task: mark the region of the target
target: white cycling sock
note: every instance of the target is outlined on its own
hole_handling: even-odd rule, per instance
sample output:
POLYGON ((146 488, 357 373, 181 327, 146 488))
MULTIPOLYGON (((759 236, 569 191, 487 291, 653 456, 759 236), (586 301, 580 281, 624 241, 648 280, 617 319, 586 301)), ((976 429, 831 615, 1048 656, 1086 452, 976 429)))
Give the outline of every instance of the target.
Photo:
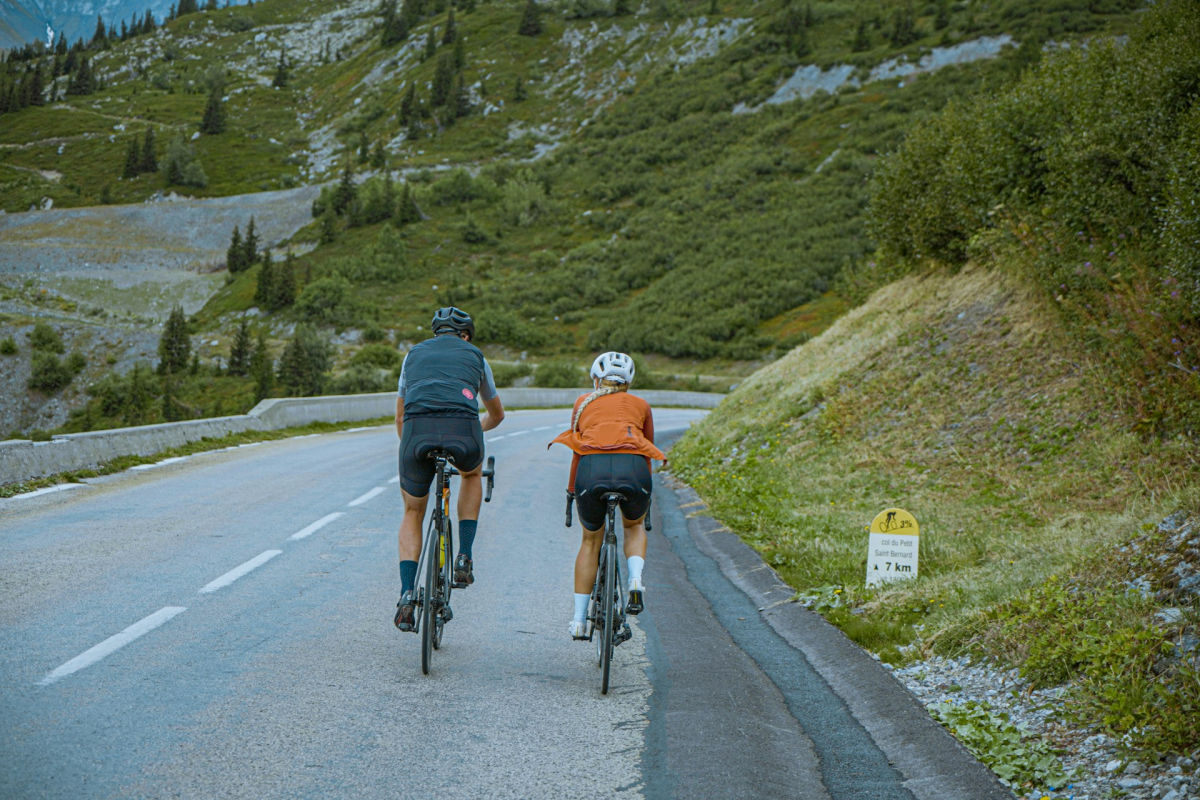
POLYGON ((628 561, 629 583, 631 587, 636 586, 641 586, 642 580, 642 573, 644 565, 644 557, 631 556, 626 560, 628 561))
POLYGON ((575 609, 574 616, 574 620, 581 622, 586 619, 588 605, 590 598, 590 594, 584 594, 574 593, 574 603, 575 609))

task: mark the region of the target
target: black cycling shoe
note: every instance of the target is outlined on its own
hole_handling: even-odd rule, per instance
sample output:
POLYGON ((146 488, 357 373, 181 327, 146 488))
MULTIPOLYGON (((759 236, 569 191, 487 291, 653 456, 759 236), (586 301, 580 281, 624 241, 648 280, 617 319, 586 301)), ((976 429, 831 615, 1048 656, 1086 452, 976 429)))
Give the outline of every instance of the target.
POLYGON ((402 631, 411 632, 415 630, 415 603, 410 592, 405 592, 401 597, 397 604, 397 610, 394 619, 394 623, 397 628, 402 631))
POLYGON ((473 583, 474 579, 473 574, 473 561, 464 554, 460 553, 456 558, 454 565, 451 586, 454 588, 463 588, 473 583))
POLYGON ((636 615, 640 613, 644 610, 644 603, 643 590, 636 590, 629 590, 628 600, 626 608, 626 612, 631 615, 636 615))

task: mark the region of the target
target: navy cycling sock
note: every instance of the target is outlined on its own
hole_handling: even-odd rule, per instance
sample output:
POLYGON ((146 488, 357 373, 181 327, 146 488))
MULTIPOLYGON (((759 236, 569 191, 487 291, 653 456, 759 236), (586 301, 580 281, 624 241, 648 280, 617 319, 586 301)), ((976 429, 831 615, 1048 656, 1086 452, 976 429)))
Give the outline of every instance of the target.
POLYGON ((399 563, 402 593, 411 591, 414 585, 418 566, 418 562, 414 560, 401 560, 399 563))
POLYGON ((477 531, 478 520, 461 520, 459 523, 459 553, 465 555, 468 559, 472 558, 472 547, 477 531))

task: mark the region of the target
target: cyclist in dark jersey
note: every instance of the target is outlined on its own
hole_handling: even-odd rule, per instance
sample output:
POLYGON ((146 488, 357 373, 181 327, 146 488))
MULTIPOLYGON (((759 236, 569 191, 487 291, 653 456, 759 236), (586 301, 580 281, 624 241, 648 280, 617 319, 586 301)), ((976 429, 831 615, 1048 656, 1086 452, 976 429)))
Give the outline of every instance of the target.
POLYGON ((421 529, 435 466, 427 453, 436 447, 447 450, 462 479, 457 502, 459 551, 454 562, 452 586, 463 587, 474 581, 472 550, 482 498, 481 472, 484 458, 483 431, 491 430, 505 418, 490 366, 479 349, 470 343, 475 333, 473 318, 456 307, 443 307, 435 313, 431 326, 433 337, 414 346, 406 355, 399 378, 395 422, 400 441, 399 472, 405 512, 399 530, 399 567, 402 592, 393 621, 398 629, 410 631, 414 628, 414 586, 422 545, 421 529), (486 411, 481 421, 478 410, 481 399, 486 411))

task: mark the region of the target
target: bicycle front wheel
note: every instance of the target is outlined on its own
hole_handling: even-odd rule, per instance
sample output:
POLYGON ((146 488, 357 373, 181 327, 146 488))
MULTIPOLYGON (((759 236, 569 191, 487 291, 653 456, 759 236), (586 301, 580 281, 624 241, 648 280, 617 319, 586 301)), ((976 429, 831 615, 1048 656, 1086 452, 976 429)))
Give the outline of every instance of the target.
POLYGON ((437 611, 439 565, 438 550, 438 521, 435 515, 431 521, 424 552, 425 558, 425 571, 421 610, 421 628, 422 636, 421 665, 423 674, 430 674, 432 652, 436 647, 435 639, 440 639, 440 616, 437 611))
POLYGON ((602 674, 601 685, 602 694, 606 694, 609 687, 611 662, 613 653, 616 615, 613 600, 615 595, 617 567, 616 560, 616 544, 606 543, 603 547, 604 575, 600 607, 603 609, 604 616, 602 634, 599 641, 600 655, 600 665, 602 674))

